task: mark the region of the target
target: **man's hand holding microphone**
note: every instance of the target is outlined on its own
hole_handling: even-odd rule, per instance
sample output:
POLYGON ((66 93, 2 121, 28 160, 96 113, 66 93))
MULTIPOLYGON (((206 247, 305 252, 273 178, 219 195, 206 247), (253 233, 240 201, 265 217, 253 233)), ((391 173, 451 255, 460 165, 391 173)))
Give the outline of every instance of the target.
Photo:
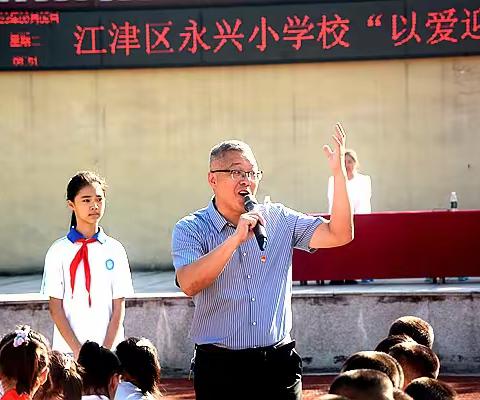
POLYGON ((256 210, 257 202, 254 196, 250 194, 244 195, 244 205, 247 212, 241 215, 236 228, 235 234, 238 238, 240 244, 250 239, 254 234, 260 249, 260 250, 264 251, 267 244, 267 237, 265 227, 265 221, 262 215, 256 210))

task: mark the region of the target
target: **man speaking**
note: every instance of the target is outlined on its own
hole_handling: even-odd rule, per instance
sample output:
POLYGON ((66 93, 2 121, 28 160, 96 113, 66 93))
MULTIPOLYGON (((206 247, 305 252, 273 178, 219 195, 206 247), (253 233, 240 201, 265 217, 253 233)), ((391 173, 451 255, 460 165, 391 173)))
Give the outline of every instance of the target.
POLYGON ((344 162, 346 135, 342 126, 337 123, 333 137, 334 150, 326 144, 323 148, 334 179, 334 196, 330 221, 297 212, 279 203, 255 205, 255 196, 262 174, 252 151, 246 143, 232 140, 223 142, 213 147, 210 153, 210 170, 207 177, 214 194, 208 206, 180 220, 173 229, 172 254, 178 283, 184 293, 194 298, 195 310, 190 334, 196 345, 193 370, 196 400, 237 399, 301 399, 301 384, 302 363, 290 334, 292 323, 291 301, 292 281, 292 248, 307 250, 338 246, 348 243, 353 239, 353 218, 346 187, 346 174, 344 162), (255 228, 260 223, 262 230, 255 228))

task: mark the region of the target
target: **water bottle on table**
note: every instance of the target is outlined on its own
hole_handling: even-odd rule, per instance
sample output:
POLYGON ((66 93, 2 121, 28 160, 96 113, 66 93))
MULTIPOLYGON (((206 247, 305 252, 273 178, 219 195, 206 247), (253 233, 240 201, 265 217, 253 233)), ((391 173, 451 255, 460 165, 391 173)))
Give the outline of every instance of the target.
POLYGON ((458 208, 458 200, 456 192, 451 192, 450 197, 450 210, 457 210, 458 208))
MULTIPOLYGON (((450 210, 452 211, 456 211, 458 208, 458 198, 456 192, 451 192, 450 197, 450 210)), ((458 281, 466 281, 470 278, 464 276, 460 276, 459 278, 458 276, 458 281)))

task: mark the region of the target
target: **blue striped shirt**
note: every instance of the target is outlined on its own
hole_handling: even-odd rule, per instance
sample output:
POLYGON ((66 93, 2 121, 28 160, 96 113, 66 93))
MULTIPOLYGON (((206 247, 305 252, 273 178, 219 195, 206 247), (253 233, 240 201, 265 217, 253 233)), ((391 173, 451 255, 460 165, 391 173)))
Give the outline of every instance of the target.
MULTIPOLYGON (((310 251, 309 242, 315 230, 322 220, 290 209, 279 203, 272 203, 267 205, 259 204, 258 209, 265 219, 268 244, 265 251, 261 252, 254 237, 241 244, 235 251, 222 272, 212 284, 193 297, 195 310, 190 335, 196 344, 216 344, 233 349, 240 349, 271 345, 280 341, 290 334, 292 323, 291 301, 292 281, 292 259, 293 247, 310 251)), ((172 254, 174 267, 178 269, 194 262, 217 247, 233 234, 236 228, 217 211, 212 200, 207 207, 183 218, 175 226, 172 239, 172 254)))

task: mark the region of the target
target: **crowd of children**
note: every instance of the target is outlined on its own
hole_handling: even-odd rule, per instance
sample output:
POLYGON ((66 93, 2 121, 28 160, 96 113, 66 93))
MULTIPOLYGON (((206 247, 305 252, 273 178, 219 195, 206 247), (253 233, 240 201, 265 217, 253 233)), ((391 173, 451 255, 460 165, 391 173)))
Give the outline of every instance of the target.
POLYGON ((22 326, 7 335, 0 341, 0 378, 2 393, 1 400, 81 400, 139 400, 156 399, 160 397, 160 365, 155 347, 148 339, 131 337, 119 343, 115 351, 110 350, 92 341, 87 341, 81 346, 77 361, 70 355, 51 350, 50 345, 43 335, 26 326, 22 326))
POLYGON ((432 349, 434 340, 434 333, 431 325, 420 318, 412 316, 404 316, 394 321, 391 325, 387 337, 380 342, 373 351, 361 351, 350 356, 344 363, 339 375, 333 380, 328 394, 320 397, 321 400, 452 400, 458 398, 455 390, 446 383, 437 379, 440 368, 440 362, 438 357, 432 349))
MULTIPOLYGON (((22 326, 4 336, 0 343, 0 378, 1 400, 81 400, 145 400, 161 398, 160 381, 160 366, 157 351, 151 341, 145 338, 131 337, 120 342, 113 351, 92 341, 86 341, 80 348, 77 361, 72 355, 53 350, 45 337, 27 326, 22 326)), ((346 359, 338 376, 333 379, 328 394, 320 396, 319 400, 456 400, 457 394, 451 386, 437 379, 440 369, 440 360, 432 349, 434 338, 433 329, 429 323, 417 317, 405 316, 394 321, 390 328, 388 337, 382 340, 374 350, 356 352, 346 359)))

